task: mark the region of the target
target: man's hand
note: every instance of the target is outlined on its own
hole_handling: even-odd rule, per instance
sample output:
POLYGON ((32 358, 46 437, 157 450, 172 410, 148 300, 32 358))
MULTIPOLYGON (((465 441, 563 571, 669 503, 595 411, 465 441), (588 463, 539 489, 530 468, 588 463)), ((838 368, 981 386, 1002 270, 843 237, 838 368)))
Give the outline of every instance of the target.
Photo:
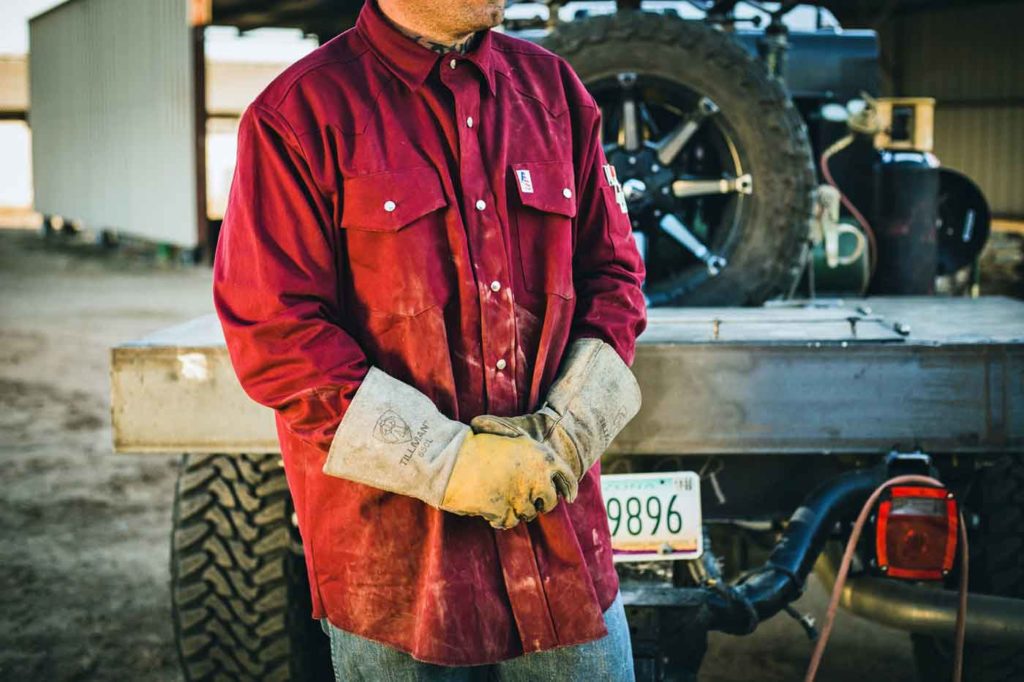
POLYGON ((573 470, 547 445, 517 433, 512 436, 476 433, 467 425, 442 415, 430 398, 416 388, 393 377, 372 365, 336 431, 323 467, 323 473, 420 499, 433 506, 456 514, 481 516, 496 528, 509 528, 555 508, 559 494, 569 500, 576 496, 578 478, 573 470))
MULTIPOLYGON (((543 406, 534 413, 512 417, 481 415, 471 420, 470 426, 476 434, 492 433, 509 437, 524 436, 550 447, 561 461, 571 469, 577 481, 586 473, 615 437, 639 410, 641 399, 639 387, 632 373, 612 347, 599 339, 585 338, 576 341, 570 346, 558 376, 553 383, 543 406)), ((561 493, 569 503, 575 499, 575 489, 571 494, 561 493)))
MULTIPOLYGON (((583 462, 576 445, 560 425, 560 416, 546 404, 536 412, 518 416, 506 417, 484 414, 471 420, 470 426, 476 434, 493 434, 511 438, 525 437, 550 448, 556 456, 570 468, 576 481, 580 480, 585 472, 583 462)), ((560 494, 571 502, 575 496, 559 490, 560 494)))
POLYGON ((558 494, 576 496, 577 479, 570 468, 547 446, 523 436, 511 437, 488 434, 468 433, 457 454, 451 476, 446 487, 440 508, 456 514, 481 516, 496 528, 504 529, 514 527, 520 520, 531 521, 539 514, 551 511, 558 504, 558 494))

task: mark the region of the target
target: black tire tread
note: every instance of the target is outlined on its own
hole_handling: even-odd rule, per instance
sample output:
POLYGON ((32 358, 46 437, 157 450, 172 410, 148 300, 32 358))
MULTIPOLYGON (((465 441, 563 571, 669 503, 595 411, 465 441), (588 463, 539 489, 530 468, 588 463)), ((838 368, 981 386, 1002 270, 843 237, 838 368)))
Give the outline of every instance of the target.
MULTIPOLYGON (((1001 596, 1024 597, 1024 537, 1021 530, 1024 526, 1024 462, 1020 457, 1008 456, 1000 459, 982 474, 982 525, 973 541, 977 544, 976 551, 972 552, 972 590, 1001 596)), ((993 682, 997 680, 1024 680, 1024 651, 1019 647, 997 647, 972 644, 966 651, 964 679, 981 682, 993 682)))
POLYGON ((173 617, 180 662, 186 680, 281 680, 318 679, 312 671, 323 670, 324 661, 316 659, 324 642, 309 643, 310 633, 320 629, 309 617, 308 588, 291 519, 291 503, 279 455, 186 455, 182 460, 174 504, 171 560, 173 617))

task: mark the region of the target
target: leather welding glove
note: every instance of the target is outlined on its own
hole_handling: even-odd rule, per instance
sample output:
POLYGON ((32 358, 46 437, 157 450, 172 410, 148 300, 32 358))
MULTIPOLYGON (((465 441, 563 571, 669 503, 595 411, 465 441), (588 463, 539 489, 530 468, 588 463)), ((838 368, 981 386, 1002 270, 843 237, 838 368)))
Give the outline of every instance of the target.
MULTIPOLYGON (((492 433, 507 436, 525 435, 538 442, 550 446, 562 461, 569 465, 578 482, 600 457, 614 438, 639 410, 641 403, 641 392, 632 372, 612 346, 599 339, 583 337, 570 344, 557 375, 542 406, 535 412, 521 416, 509 417, 481 415, 471 420, 470 425, 476 434, 492 433)), ((576 498, 574 490, 562 496, 570 503, 576 498)))
POLYGON ((518 434, 507 436, 474 433, 466 424, 445 417, 426 394, 372 366, 351 402, 335 434, 322 472, 422 500, 430 505, 456 514, 480 516, 497 528, 508 528, 554 508, 558 502, 557 492, 566 488, 575 491, 576 481, 571 470, 548 446, 518 434))

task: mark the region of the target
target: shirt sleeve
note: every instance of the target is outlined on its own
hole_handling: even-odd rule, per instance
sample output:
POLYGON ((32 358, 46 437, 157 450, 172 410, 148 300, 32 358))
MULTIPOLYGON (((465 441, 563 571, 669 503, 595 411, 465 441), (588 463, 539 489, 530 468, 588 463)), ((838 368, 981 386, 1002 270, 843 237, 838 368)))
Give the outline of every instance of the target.
POLYGON ((300 142, 283 117, 265 106, 252 104, 240 120, 236 166, 215 257, 213 272, 213 298, 232 363, 243 389, 254 401, 277 410, 287 428, 300 438, 327 452, 336 428, 369 368, 366 357, 354 338, 341 327, 337 269, 339 242, 329 195, 320 189, 303 154, 300 142))
POLYGON ((634 240, 629 216, 620 205, 616 193, 605 172, 606 161, 601 138, 601 111, 574 73, 571 83, 580 102, 574 123, 575 133, 578 208, 573 264, 573 274, 577 303, 569 339, 570 343, 578 338, 599 338, 614 347, 626 364, 631 366, 634 358, 636 337, 645 329, 647 321, 646 306, 641 286, 645 276, 645 267, 634 240))

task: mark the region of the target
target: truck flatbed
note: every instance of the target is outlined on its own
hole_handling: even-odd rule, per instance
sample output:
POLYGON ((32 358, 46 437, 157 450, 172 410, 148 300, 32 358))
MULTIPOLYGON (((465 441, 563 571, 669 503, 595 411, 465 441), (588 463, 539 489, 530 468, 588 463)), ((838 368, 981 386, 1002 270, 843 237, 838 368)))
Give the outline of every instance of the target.
MULTIPOLYGON (((873 297, 790 302, 756 308, 650 308, 648 329, 639 337, 634 369, 643 390, 643 408, 611 446, 609 454, 780 454, 879 453, 895 448, 959 454, 1020 451, 1024 443, 1024 302, 1006 298, 873 297)), ((112 349, 112 412, 116 450, 124 452, 275 452, 278 447, 272 412, 248 399, 235 378, 217 319, 211 314, 112 349)))

